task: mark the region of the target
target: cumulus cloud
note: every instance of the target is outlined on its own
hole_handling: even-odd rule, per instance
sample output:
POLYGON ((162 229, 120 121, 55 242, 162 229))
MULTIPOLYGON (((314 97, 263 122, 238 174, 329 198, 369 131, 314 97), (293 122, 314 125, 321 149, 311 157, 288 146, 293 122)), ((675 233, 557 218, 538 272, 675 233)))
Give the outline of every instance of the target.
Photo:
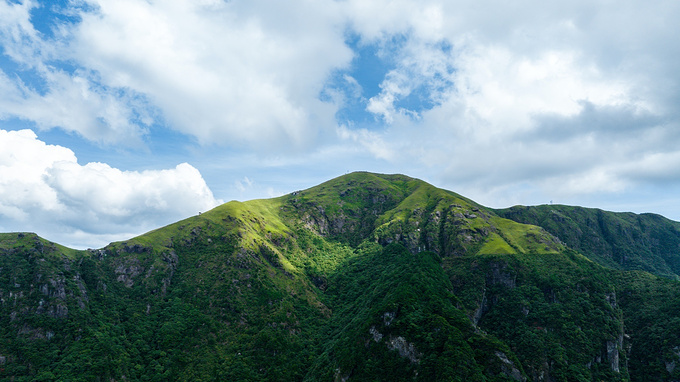
POLYGON ((89 1, 98 11, 82 13, 82 21, 74 28, 71 46, 73 57, 102 76, 102 81, 112 87, 133 89, 144 94, 161 109, 171 128, 195 137, 203 143, 245 144, 252 147, 283 150, 287 147, 302 148, 317 140, 324 130, 332 129, 335 106, 318 100, 326 78, 332 70, 347 65, 353 56, 345 44, 334 2, 308 2, 277 4, 254 2, 223 2, 111 0, 89 1), (304 6, 305 12, 295 11, 304 6))
POLYGON ((63 55, 67 50, 61 41, 48 41, 36 30, 31 22, 31 11, 37 7, 46 6, 34 1, 26 1, 18 3, 9 3, 2 1, 0 5, 0 44, 3 54, 12 59, 19 67, 12 77, 0 69, 0 119, 14 117, 33 122, 39 129, 48 130, 56 127, 79 134, 85 138, 100 143, 140 145, 147 125, 151 122, 146 116, 148 106, 144 101, 144 97, 129 90, 108 88, 99 82, 96 73, 83 68, 68 72, 53 65, 56 60, 69 58, 63 55))
POLYGON ((123 239, 214 207, 221 202, 215 199, 198 170, 185 162, 172 169, 140 171, 122 171, 102 163, 77 164, 77 159, 72 151, 63 147, 44 144, 31 130, 11 131, 0 130, 0 226, 3 231, 37 231, 53 240, 79 247, 95 247, 104 245, 112 238, 123 239))
POLYGON ((0 130, 0 194, 0 215, 15 221, 30 221, 32 210, 38 210, 59 212, 61 208, 56 192, 45 183, 43 178, 46 169, 56 162, 75 162, 76 158, 72 151, 63 147, 47 145, 43 142, 37 140, 35 134, 29 130, 14 132, 0 130))
POLYGON ((347 66, 354 55, 344 42, 343 17, 335 2, 305 2, 278 4, 259 2, 104 0, 88 0, 67 11, 79 18, 77 22, 59 24, 54 37, 49 38, 37 32, 31 23, 30 11, 42 4, 26 0, 19 3, 0 2, 0 38, 6 55, 31 70, 28 74, 45 83, 46 94, 26 86, 20 78, 4 78, 3 90, 9 95, 0 100, 0 114, 15 116, 36 122, 40 128, 60 127, 80 134, 89 140, 118 144, 142 140, 147 132, 145 124, 162 121, 167 127, 196 138, 199 143, 247 147, 285 152, 305 148, 333 134, 336 105, 318 98, 331 71, 347 66), (65 64, 77 68, 67 72, 60 70, 65 64), (142 116, 144 107, 158 112, 142 116), (80 105, 75 110, 63 105, 80 105), (297 12, 303 6, 306 12, 297 12))
MULTIPOLYGON (((664 102, 654 102, 650 85, 651 69, 671 74, 674 66, 649 60, 660 55, 678 59, 677 43, 664 50, 654 41, 670 41, 669 29, 656 26, 648 33, 642 33, 648 23, 638 17, 640 9, 629 3, 615 9, 585 1, 555 5, 490 1, 479 4, 455 4, 436 1, 389 1, 299 2, 276 4, 261 2, 102 0, 89 0, 69 11, 79 16, 78 22, 61 24, 55 37, 49 40, 34 29, 30 19, 30 9, 40 6, 37 2, 1 3, 9 17, 0 18, 5 53, 16 61, 28 63, 47 84, 47 94, 41 94, 4 75, 0 112, 35 121, 41 129, 59 126, 95 141, 117 143, 139 140, 147 133, 146 125, 162 120, 168 127, 191 136, 204 144, 245 145, 265 152, 303 149, 338 131, 334 116, 343 103, 339 97, 320 97, 332 72, 347 69, 355 53, 346 44, 347 31, 358 35, 363 44, 378 44, 394 65, 380 83, 380 92, 366 99, 366 109, 389 124, 403 116, 418 121, 427 111, 466 113, 449 117, 469 124, 478 123, 505 132, 530 128, 533 116, 541 113, 578 114, 582 100, 599 105, 627 102, 658 113, 664 102), (67 73, 57 68, 61 62, 73 62, 80 69, 67 73), (154 108, 159 114, 143 115, 144 108, 154 108), (64 113, 65 105, 80 105, 68 113, 64 113), (416 97, 415 108, 408 100, 416 97)), ((678 9, 665 3, 661 15, 646 7, 643 11, 665 21, 678 9)), ((451 130, 469 127, 450 125, 451 130)))
MULTIPOLYGON (((442 185, 473 196, 483 195, 496 206, 504 193, 579 195, 623 193, 641 185, 678 181, 673 165, 679 152, 680 126, 678 120, 680 44, 674 26, 680 13, 680 2, 610 4, 583 0, 555 3, 520 1, 445 2, 437 0, 358 0, 305 2, 225 1, 88 0, 68 3, 73 20, 59 24, 51 37, 35 30, 30 11, 40 4, 34 1, 9 2, 0 0, 0 37, 4 55, 22 68, 13 73, 0 71, 0 118, 15 117, 34 122, 41 130, 58 126, 93 141, 114 144, 140 143, 150 139, 152 128, 176 130, 205 146, 216 144, 239 149, 230 155, 250 158, 251 180, 268 162, 293 163, 296 171, 322 172, 345 154, 341 163, 366 163, 366 168, 407 168, 442 185), (353 65, 365 46, 373 47, 379 60, 380 77, 367 82, 353 65), (364 113, 356 122, 355 108, 364 113)), ((41 181, 50 193, 28 196, 43 209, 77 205, 77 191, 68 185, 77 174, 107 173, 106 179, 116 178, 114 170, 92 164, 81 166, 71 159, 71 166, 51 165, 41 181)), ((112 203, 109 210, 91 210, 113 219, 128 207, 112 203)), ((231 186, 244 194, 255 188, 245 178, 231 186)), ((149 195, 142 204, 157 203, 149 195)))
POLYGON ((424 105, 427 109, 431 105, 438 105, 447 97, 453 84, 454 61, 447 49, 443 51, 441 42, 424 42, 408 40, 403 48, 399 50, 396 58, 398 63, 396 68, 388 72, 380 85, 381 92, 377 95, 370 98, 367 107, 367 111, 381 116, 389 124, 394 122, 395 115, 407 116, 417 120, 419 116, 419 110, 414 110, 408 105, 400 105, 406 98, 414 94, 419 98, 417 104, 424 105))
POLYGON ((680 46, 669 23, 680 14, 680 5, 666 3, 640 9, 631 2, 615 8, 592 2, 571 2, 567 4, 486 2, 458 4, 430 1, 420 2, 418 10, 411 1, 358 2, 349 0, 354 28, 367 40, 379 45, 399 35, 405 43, 390 51, 394 64, 381 84, 379 93, 370 99, 366 109, 391 125, 376 137, 400 151, 395 161, 420 162, 421 170, 440 184, 498 206, 498 200, 509 200, 502 194, 533 195, 523 202, 547 201, 545 194, 575 198, 591 194, 616 194, 661 181, 678 182, 677 174, 661 158, 673 164, 678 148, 672 147, 680 132, 676 111, 668 106, 680 98, 676 65, 680 56, 680 46), (424 94, 427 100, 410 109, 407 99, 424 94), (383 10, 375 18, 367 16, 366 7, 383 10))

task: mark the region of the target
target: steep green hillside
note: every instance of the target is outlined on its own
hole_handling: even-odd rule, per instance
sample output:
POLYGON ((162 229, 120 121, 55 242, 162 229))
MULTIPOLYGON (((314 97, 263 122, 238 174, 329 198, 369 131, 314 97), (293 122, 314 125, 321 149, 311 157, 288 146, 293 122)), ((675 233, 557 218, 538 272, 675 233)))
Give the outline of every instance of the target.
MULTIPOLYGON (((0 234, 0 380, 27 381, 414 381, 668 381, 680 378, 680 284, 641 272, 628 272, 607 268, 591 260, 593 254, 536 225, 521 224, 461 196, 406 176, 354 173, 274 199, 227 203, 207 212, 99 250, 75 251, 46 241, 33 234, 0 234)), ((666 229, 649 221, 644 232, 666 229)), ((612 238, 619 231, 607 225, 612 238)))
POLYGON ((517 206, 508 209, 494 210, 499 215, 518 222, 540 226, 557 237, 569 247, 577 250, 597 262, 608 267, 625 270, 642 270, 659 275, 675 278, 680 276, 680 223, 652 214, 615 213, 595 209, 558 205, 543 205, 531 207, 517 206))
POLYGON ((305 227, 327 238, 355 245, 365 240, 376 241, 381 244, 400 243, 412 252, 433 251, 445 256, 485 253, 555 253, 564 249, 558 240, 539 228, 516 223, 499 217, 490 210, 452 192, 436 188, 422 181, 401 175, 381 175, 366 173, 354 173, 333 180, 305 191, 300 191, 279 199, 284 202, 283 210, 288 214, 301 219, 305 227))

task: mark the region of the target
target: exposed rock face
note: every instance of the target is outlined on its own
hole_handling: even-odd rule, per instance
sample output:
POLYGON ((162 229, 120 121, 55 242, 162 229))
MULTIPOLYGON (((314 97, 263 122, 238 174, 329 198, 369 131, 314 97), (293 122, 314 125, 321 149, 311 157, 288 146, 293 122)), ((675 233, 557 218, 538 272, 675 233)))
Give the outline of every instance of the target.
MULTIPOLYGON (((491 262, 485 276, 485 285, 482 289, 482 294, 477 307, 470 318, 476 327, 484 314, 488 312, 496 301, 498 297, 493 295, 487 297, 487 288, 493 285, 497 285, 499 284, 509 289, 512 289, 516 287, 516 273, 507 263, 500 261, 502 262, 491 262)), ((525 307, 522 309, 525 316, 529 314, 525 307)))
POLYGON ((395 242, 399 243, 408 248, 410 252, 417 253, 423 251, 432 251, 444 256, 454 256, 463 255, 477 243, 484 241, 492 231, 492 227, 487 225, 489 217, 478 209, 474 207, 474 212, 454 203, 442 209, 437 209, 429 212, 419 208, 414 209, 411 214, 404 220, 395 220, 385 223, 376 230, 377 239, 380 244, 385 245, 395 242), (485 222, 478 228, 470 228, 471 223, 478 218, 485 222))
POLYGON ((68 309, 65 305, 59 304, 55 306, 51 306, 49 311, 48 314, 49 315, 55 318, 61 318, 59 319, 66 318, 68 315, 68 309))
MULTIPOLYGON (((423 353, 418 352, 415 346, 407 341, 404 337, 390 334, 387 338, 386 345, 390 350, 396 350, 402 358, 407 358, 412 363, 419 363, 423 353)), ((376 326, 371 326, 369 333, 376 343, 380 343, 385 336, 377 330, 376 326)), ((390 325, 396 316, 396 312, 386 312, 383 316, 383 323, 386 327, 390 325)))
POLYGON ((376 342, 380 342, 384 336, 374 327, 376 326, 372 326, 369 330, 369 332, 372 336, 374 341, 376 342))
POLYGON ((390 326, 396 316, 396 312, 385 312, 383 315, 383 322, 385 326, 390 326))
POLYGON ((620 357, 619 356, 619 345, 622 345, 623 339, 622 335, 616 340, 607 341, 606 345, 607 351, 607 358, 610 364, 610 368, 614 371, 618 373, 620 372, 619 361, 620 357))
POLYGON ((605 298, 612 308, 612 309, 616 309, 617 307, 616 293, 615 292, 605 293, 605 298))
POLYGON ((63 277, 59 277, 55 280, 51 278, 49 279, 50 283, 52 287, 52 292, 50 293, 50 297, 59 298, 57 299, 63 300, 66 298, 65 281, 63 277))
POLYGON ((487 273, 486 277, 486 281, 487 285, 500 284, 506 287, 511 289, 515 287, 516 283, 516 275, 510 268, 507 263, 503 262, 494 262, 490 264, 490 269, 487 273))
POLYGON ((163 253, 162 258, 163 262, 168 265, 168 269, 167 276, 162 279, 162 283, 161 290, 162 295, 165 296, 167 292, 167 288, 169 287, 174 274, 178 266, 179 258, 177 254, 174 250, 170 250, 169 252, 163 253))
POLYGON ((144 269, 139 263, 138 259, 127 259, 127 260, 118 265, 115 269, 115 273, 117 274, 117 281, 122 282, 125 286, 129 288, 134 285, 134 278, 142 273, 144 269))
MULTIPOLYGON (((43 295, 52 298, 56 298, 62 300, 66 299, 66 286, 65 281, 63 277, 57 276, 56 279, 51 277, 49 278, 47 283, 40 285, 39 290, 43 295)), ((36 275, 36 279, 42 279, 42 274, 36 275)))
POLYGON ((77 299, 78 304, 81 309, 85 309, 86 305, 87 301, 88 303, 89 301, 87 293, 87 290, 82 280, 79 275, 75 275, 74 278, 80 294, 77 299))
MULTIPOLYGON (((329 225, 328 218, 326 217, 322 208, 318 208, 319 212, 319 215, 313 214, 308 214, 303 216, 303 220, 305 228, 314 231, 319 234, 324 236, 329 234, 329 225)), ((337 225, 344 226, 344 219, 337 225)))
POLYGON ((419 358, 423 355, 418 352, 414 345, 405 340, 403 336, 397 336, 395 337, 390 335, 387 344, 388 348, 392 350, 397 350, 400 356, 409 359, 411 363, 419 363, 419 358))
POLYGON ((304 227, 325 237, 336 238, 355 244, 359 242, 361 237, 367 236, 374 228, 374 224, 378 216, 395 206, 397 202, 396 196, 384 193, 384 190, 370 187, 355 187, 354 182, 350 181, 343 187, 325 190, 340 197, 337 204, 326 204, 307 200, 304 192, 292 193, 291 206, 297 210, 301 217, 304 227))
POLYGON ((343 373, 341 369, 336 369, 335 373, 334 382, 346 382, 349 380, 351 373, 343 373))
POLYGON ((671 374, 673 373, 677 366, 678 361, 680 361, 680 346, 674 346, 673 349, 671 359, 665 361, 665 367, 668 373, 671 374))
POLYGON ((502 369, 504 374, 513 379, 517 381, 525 382, 527 379, 523 376, 521 372, 511 360, 507 356, 504 352, 496 351, 495 354, 502 362, 502 369))
POLYGON ((474 312, 472 319, 473 325, 477 326, 479 322, 482 317, 488 310, 489 309, 488 304, 486 297, 486 289, 483 289, 482 294, 481 300, 477 308, 474 312))
MULTIPOLYGON (((623 326, 621 326, 617 338, 606 342, 607 356, 611 370, 617 373, 621 373, 620 362, 620 351, 624 349, 624 340, 627 336, 623 330, 623 326)), ((615 292, 605 293, 605 301, 609 304, 613 311, 616 311, 618 307, 617 302, 617 297, 615 292)))
POLYGON ((139 244, 134 244, 136 245, 125 245, 122 250, 123 251, 119 250, 119 254, 121 254, 121 252, 131 253, 135 253, 140 254, 146 252, 150 252, 151 248, 143 246, 139 244))

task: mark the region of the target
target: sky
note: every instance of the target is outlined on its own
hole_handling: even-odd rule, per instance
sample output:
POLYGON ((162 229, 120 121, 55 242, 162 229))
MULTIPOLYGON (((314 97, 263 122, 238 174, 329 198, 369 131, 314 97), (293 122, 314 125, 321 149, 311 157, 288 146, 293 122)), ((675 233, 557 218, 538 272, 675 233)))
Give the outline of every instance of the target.
POLYGON ((680 1, 579 0, 561 1, 307 0, 271 1, 249 0, 0 0, 0 232, 28 231, 73 248, 99 248, 194 215, 228 201, 275 197, 309 187, 352 171, 405 174, 458 193, 490 208, 557 203, 639 213, 652 212, 680 221, 680 1))

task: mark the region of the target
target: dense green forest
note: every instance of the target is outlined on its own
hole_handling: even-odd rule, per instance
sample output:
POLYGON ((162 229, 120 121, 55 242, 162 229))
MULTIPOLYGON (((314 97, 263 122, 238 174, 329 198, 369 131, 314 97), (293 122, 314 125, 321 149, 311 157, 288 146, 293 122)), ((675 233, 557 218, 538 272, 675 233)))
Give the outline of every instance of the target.
POLYGON ((624 214, 567 206, 539 206, 492 210, 456 194, 406 176, 352 173, 308 189, 273 199, 227 203, 207 212, 99 250, 72 250, 28 233, 0 233, 0 381, 553 381, 671 381, 680 379, 680 224, 655 215, 624 214))

